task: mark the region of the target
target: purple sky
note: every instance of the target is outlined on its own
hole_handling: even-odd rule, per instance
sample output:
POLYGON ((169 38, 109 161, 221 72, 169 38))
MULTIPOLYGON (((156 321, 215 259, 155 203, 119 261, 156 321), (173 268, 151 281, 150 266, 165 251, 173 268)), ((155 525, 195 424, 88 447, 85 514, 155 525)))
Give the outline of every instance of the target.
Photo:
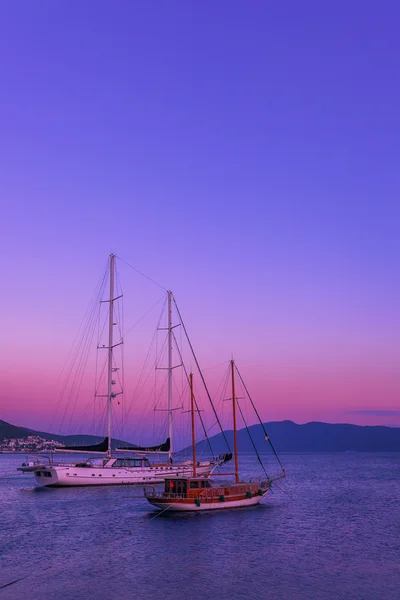
MULTIPOLYGON (((44 426, 55 409, 54 385, 89 300, 111 250, 176 292, 202 366, 210 366, 235 356, 265 419, 342 421, 399 425, 400 304, 399 265, 400 46, 399 29, 400 7, 397 2, 246 1, 187 1, 5 2, 0 4, 1 164, 2 325, 0 417, 25 426, 44 426)), ((136 294, 150 300, 143 282, 138 277, 136 294)))

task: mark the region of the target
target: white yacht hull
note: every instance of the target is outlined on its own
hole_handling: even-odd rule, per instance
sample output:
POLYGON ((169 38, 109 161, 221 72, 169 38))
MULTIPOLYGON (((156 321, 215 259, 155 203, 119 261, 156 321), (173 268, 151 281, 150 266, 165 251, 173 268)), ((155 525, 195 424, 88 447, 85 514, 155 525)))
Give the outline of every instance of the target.
MULTIPOLYGON (((76 486, 113 485, 146 484, 163 482, 166 476, 191 476, 193 469, 191 462, 184 464, 178 464, 169 466, 159 467, 154 466, 150 467, 129 468, 119 467, 79 467, 71 465, 57 465, 47 466, 35 471, 34 474, 36 482, 41 486, 51 487, 76 486)), ((210 474, 218 465, 218 463, 212 462, 206 462, 197 467, 198 474, 210 474)))

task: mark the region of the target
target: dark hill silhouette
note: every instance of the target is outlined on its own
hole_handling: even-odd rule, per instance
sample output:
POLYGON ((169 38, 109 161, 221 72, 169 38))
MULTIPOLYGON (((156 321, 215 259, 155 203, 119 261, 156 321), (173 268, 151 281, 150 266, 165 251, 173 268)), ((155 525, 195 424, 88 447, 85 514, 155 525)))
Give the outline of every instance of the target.
MULTIPOLYGON (((288 420, 286 421, 265 423, 265 427, 278 454, 282 452, 343 452, 348 451, 371 452, 400 452, 400 428, 394 428, 383 426, 363 426, 348 424, 332 424, 320 422, 312 422, 300 425, 288 420)), ((267 451, 270 445, 265 440, 261 425, 252 425, 249 429, 259 451, 267 451)), ((239 450, 243 452, 252 452, 253 448, 248 433, 244 428, 238 431, 238 442, 239 450)), ((221 433, 210 438, 214 452, 226 452, 226 446, 221 433)), ((231 448, 233 448, 233 431, 226 431, 226 435, 231 448)), ((207 451, 207 443, 203 441, 197 445, 200 450, 207 451)))
MULTIPOLYGON (((44 439, 49 440, 54 440, 69 446, 78 445, 87 445, 100 443, 104 438, 104 436, 102 437, 90 435, 61 435, 38 431, 27 428, 16 426, 6 422, 4 420, 0 420, 0 444, 4 438, 14 439, 12 438, 20 438, 25 439, 30 436, 39 436, 44 439)), ((113 439, 112 442, 112 447, 116 448, 120 446, 131 446, 134 448, 135 446, 129 442, 121 440, 113 439)))
MULTIPOLYGON (((400 452, 400 428, 395 428, 383 426, 361 426, 349 424, 332 424, 320 422, 312 422, 300 425, 288 420, 286 421, 265 423, 265 427, 278 453, 283 452, 343 452, 348 451, 371 452, 400 452)), ((90 435, 64 435, 52 434, 16 426, 0 420, 0 442, 5 438, 26 438, 31 435, 36 435, 48 440, 55 440, 67 445, 80 445, 100 443, 104 438, 90 435)), ((253 425, 249 429, 259 451, 269 451, 269 444, 265 441, 263 431, 260 425, 253 425)), ((240 452, 252 452, 253 448, 246 429, 240 429, 238 433, 238 444, 240 452)), ((210 438, 214 454, 226 452, 226 446, 221 433, 210 438)), ((134 445, 122 440, 113 440, 113 448, 121 446, 134 445)), ((208 452, 208 446, 205 440, 196 445, 200 451, 208 452)), ((233 431, 224 432, 232 449, 233 447, 233 431)))

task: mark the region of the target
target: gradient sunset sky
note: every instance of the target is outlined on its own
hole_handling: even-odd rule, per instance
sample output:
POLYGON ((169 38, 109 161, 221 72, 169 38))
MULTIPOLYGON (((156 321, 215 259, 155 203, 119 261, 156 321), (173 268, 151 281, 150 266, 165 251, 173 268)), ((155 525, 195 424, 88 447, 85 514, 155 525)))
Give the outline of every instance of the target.
MULTIPOLYGON (((176 293, 201 364, 206 368, 235 356, 264 420, 318 421, 400 425, 400 300, 399 267, 400 235, 400 83, 399 3, 370 1, 179 1, 2 2, 0 6, 1 156, 2 319, 0 417, 15 424, 47 430, 54 412, 57 380, 86 308, 111 250, 176 293)), ((163 293, 138 276, 130 282, 132 295, 143 298, 143 307, 133 303, 129 323, 163 293)))

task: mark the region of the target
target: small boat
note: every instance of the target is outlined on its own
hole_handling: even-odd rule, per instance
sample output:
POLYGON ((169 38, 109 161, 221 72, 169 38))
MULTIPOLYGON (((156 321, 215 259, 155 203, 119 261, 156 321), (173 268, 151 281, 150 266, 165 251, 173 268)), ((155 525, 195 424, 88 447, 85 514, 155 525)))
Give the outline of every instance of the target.
POLYGON ((51 464, 49 457, 30 456, 32 457, 28 457, 24 463, 22 463, 20 467, 17 467, 17 470, 22 472, 27 473, 35 472, 47 467, 51 464))
POLYGON ((145 496, 150 503, 157 508, 175 511, 191 511, 210 510, 245 507, 258 504, 271 487, 272 480, 252 483, 248 482, 240 482, 228 485, 218 486, 212 484, 209 477, 170 477, 166 478, 164 491, 159 493, 154 490, 150 491, 146 489, 145 496))
MULTIPOLYGON (((237 398, 235 392, 235 365, 232 359, 231 364, 232 390, 233 429, 234 440, 235 482, 227 485, 217 485, 212 481, 210 476, 200 476, 195 467, 196 463, 196 449, 194 431, 194 417, 195 409, 193 399, 193 375, 190 373, 190 380, 192 427, 193 472, 190 477, 166 477, 164 483, 164 491, 157 491, 155 486, 145 487, 144 494, 149 503, 158 509, 184 512, 185 511, 200 511, 219 510, 254 506, 258 504, 271 488, 274 482, 284 478, 286 474, 274 449, 274 452, 282 469, 282 473, 275 477, 268 477, 264 480, 254 481, 241 481, 239 474, 237 436, 236 413, 237 398)), ((272 444, 264 429, 266 440, 272 444)), ((257 452, 258 460, 262 462, 257 452)), ((228 474, 222 474, 225 478, 228 474)), ((253 441, 253 448, 256 449, 253 441)), ((239 405, 240 412, 243 415, 239 405)))

